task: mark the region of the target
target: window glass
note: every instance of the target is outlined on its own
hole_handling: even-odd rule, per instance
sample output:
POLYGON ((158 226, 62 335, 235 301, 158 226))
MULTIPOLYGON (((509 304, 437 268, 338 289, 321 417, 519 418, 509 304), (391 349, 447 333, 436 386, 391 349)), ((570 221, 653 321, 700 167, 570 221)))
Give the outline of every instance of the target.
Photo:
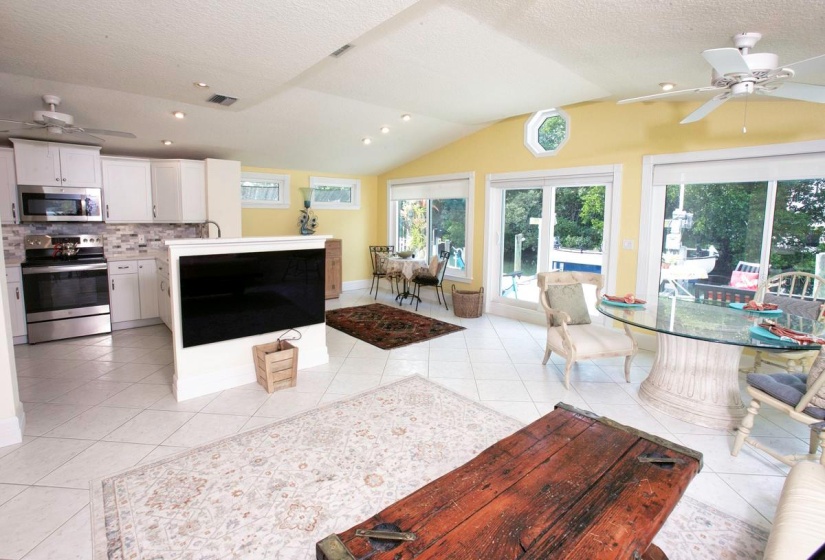
POLYGON ((360 208, 360 180, 356 179, 316 177, 310 177, 310 187, 312 190, 312 206, 315 208, 326 209, 356 209, 360 208))
POLYGON ((289 207, 289 177, 284 175, 261 173, 241 173, 241 198, 243 207, 289 207))
POLYGON ((396 203, 397 215, 396 250, 410 250, 415 252, 415 258, 427 260, 443 251, 449 251, 448 272, 451 268, 453 273, 466 272, 466 225, 467 203, 465 198, 459 199, 433 199, 401 200, 396 203))
POLYGON ((799 271, 825 276, 825 245, 823 241, 825 226, 825 179, 807 179, 792 181, 781 181, 777 182, 776 198, 771 239, 770 275, 793 271, 799 271))
POLYGON ((560 109, 553 108, 534 113, 525 123, 524 137, 525 146, 537 157, 550 156, 557 154, 567 141, 570 133, 569 118, 565 112, 560 109))

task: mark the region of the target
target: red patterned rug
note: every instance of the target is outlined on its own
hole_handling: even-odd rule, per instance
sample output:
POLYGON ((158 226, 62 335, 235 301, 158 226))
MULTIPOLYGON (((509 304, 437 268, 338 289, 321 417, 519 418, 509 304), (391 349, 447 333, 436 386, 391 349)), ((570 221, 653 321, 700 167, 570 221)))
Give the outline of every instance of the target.
POLYGON ((326 311, 326 321, 329 326, 382 349, 388 350, 427 340, 463 330, 461 326, 430 318, 394 307, 376 303, 362 306, 350 307, 326 311))

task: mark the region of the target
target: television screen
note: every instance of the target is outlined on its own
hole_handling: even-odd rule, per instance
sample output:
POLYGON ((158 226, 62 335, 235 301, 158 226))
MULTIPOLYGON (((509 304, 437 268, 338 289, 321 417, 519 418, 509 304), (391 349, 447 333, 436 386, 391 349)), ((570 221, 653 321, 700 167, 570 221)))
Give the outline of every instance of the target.
POLYGON ((325 322, 325 249, 313 249, 179 257, 181 304, 182 344, 184 348, 325 322))

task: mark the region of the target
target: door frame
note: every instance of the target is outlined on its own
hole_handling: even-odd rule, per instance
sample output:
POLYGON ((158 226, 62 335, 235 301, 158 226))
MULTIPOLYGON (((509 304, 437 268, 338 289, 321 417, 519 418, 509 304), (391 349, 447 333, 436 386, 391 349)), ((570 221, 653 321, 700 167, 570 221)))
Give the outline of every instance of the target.
MULTIPOLYGON (((500 256, 501 248, 500 244, 503 203, 502 190, 517 188, 513 183, 524 180, 528 184, 522 188, 535 187, 537 181, 545 181, 544 186, 586 186, 590 184, 605 184, 605 238, 603 244, 606 254, 604 258, 606 273, 605 292, 610 293, 615 291, 618 262, 619 236, 619 218, 621 211, 622 164, 609 165, 489 174, 485 177, 485 218, 486 223, 484 239, 483 284, 488 294, 492 294, 501 273, 500 256)), ((496 315, 538 324, 545 324, 546 317, 539 301, 531 308, 511 305, 489 296, 485 302, 485 312, 496 315)))

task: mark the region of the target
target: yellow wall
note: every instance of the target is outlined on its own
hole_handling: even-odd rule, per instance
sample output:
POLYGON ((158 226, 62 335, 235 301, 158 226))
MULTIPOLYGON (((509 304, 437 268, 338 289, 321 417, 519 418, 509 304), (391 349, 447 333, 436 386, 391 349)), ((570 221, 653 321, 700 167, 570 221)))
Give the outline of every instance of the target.
MULTIPOLYGON (((747 134, 742 133, 745 103, 737 100, 725 104, 703 120, 689 125, 678 125, 679 121, 697 107, 699 103, 641 103, 619 106, 612 102, 585 103, 564 108, 570 118, 570 138, 557 156, 536 158, 523 144, 524 124, 529 115, 507 119, 379 176, 377 183, 378 241, 387 238, 387 213, 386 184, 391 179, 475 171, 476 183, 473 276, 473 288, 482 284, 483 258, 484 191, 486 174, 610 164, 623 164, 622 203, 619 239, 632 239, 638 248, 641 193, 642 157, 646 155, 718 149, 821 139, 825 138, 825 106, 812 103, 772 101, 749 102, 747 108, 747 134)), ((637 250, 620 250, 617 288, 619 293, 631 292, 635 289, 637 250)))
POLYGON ((242 213, 242 233, 243 237, 299 235, 299 212, 303 207, 303 199, 299 189, 309 186, 309 176, 332 177, 357 179, 361 180, 361 210, 315 210, 319 223, 316 233, 342 239, 343 281, 361 280, 372 277, 367 247, 378 242, 376 176, 355 176, 308 171, 246 167, 242 167, 242 171, 283 174, 290 176, 290 209, 273 209, 243 208, 242 213))

